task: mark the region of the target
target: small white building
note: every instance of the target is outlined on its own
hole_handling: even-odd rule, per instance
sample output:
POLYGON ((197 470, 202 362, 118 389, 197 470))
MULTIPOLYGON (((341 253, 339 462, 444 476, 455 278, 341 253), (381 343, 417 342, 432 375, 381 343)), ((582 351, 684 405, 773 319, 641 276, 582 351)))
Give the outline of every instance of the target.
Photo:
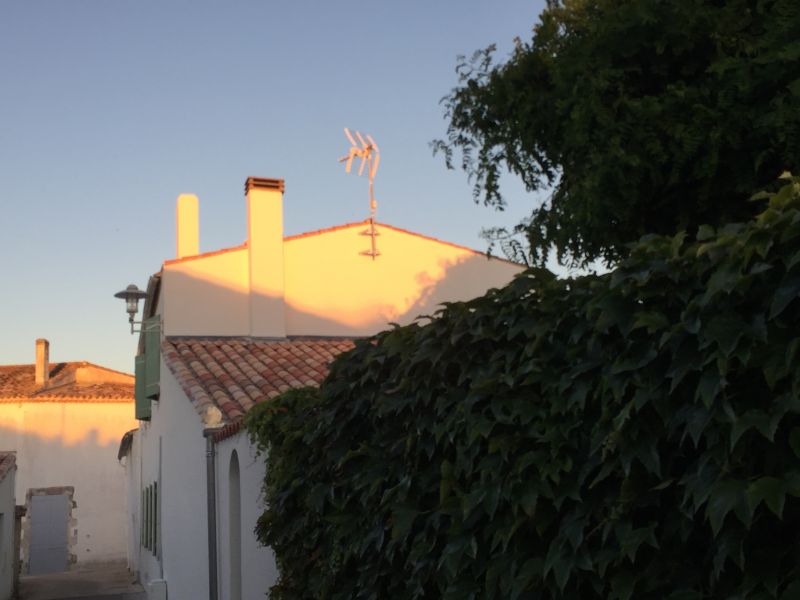
POLYGON ((49 342, 41 338, 36 344, 36 362, 32 364, 0 366, 0 451, 15 451, 17 467, 15 489, 16 501, 27 509, 22 521, 21 550, 22 574, 39 574, 67 570, 81 563, 125 560, 127 554, 125 494, 125 473, 117 459, 118 442, 123 432, 137 425, 133 414, 134 380, 132 376, 86 362, 49 362, 49 342))
POLYGON ((470 299, 509 282, 523 267, 470 249, 380 223, 359 222, 286 238, 283 233, 283 180, 248 178, 246 185, 248 237, 242 246, 199 254, 197 197, 184 195, 178 198, 177 258, 165 261, 159 273, 150 278, 137 360, 136 407, 140 427, 124 437, 119 452, 127 466, 131 564, 151 598, 238 600, 262 597, 278 575, 271 551, 257 544, 253 531, 263 506, 259 497, 265 468, 239 426, 249 408, 292 388, 320 384, 333 357, 352 347, 353 339, 373 335, 391 323, 408 324, 421 315, 432 314, 442 302, 470 299))
POLYGON ((13 596, 14 592, 16 560, 17 553, 15 547, 15 507, 16 507, 14 486, 15 482, 16 460, 13 452, 0 452, 0 600, 10 600, 13 596))

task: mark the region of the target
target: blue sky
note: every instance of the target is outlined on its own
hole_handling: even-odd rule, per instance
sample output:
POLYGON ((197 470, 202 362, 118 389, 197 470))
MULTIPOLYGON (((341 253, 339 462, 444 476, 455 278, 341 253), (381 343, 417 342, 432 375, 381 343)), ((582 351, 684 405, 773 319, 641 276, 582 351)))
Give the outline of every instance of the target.
POLYGON ((297 2, 174 0, 21 0, 0 3, 0 250, 3 282, 0 303, 0 364, 33 362, 35 337, 51 339, 51 360, 86 360, 131 372, 135 341, 128 331, 123 304, 112 295, 132 282, 144 288, 148 276, 174 255, 174 202, 180 192, 196 193, 200 199, 200 243, 202 252, 239 244, 245 239, 243 183, 248 175, 285 178, 285 234, 290 235, 368 217, 367 180, 346 174, 336 159, 348 151, 343 126, 372 134, 381 149, 381 164, 375 183, 379 221, 484 250, 481 226, 514 224, 537 202, 510 177, 503 187, 511 205, 504 214, 473 204, 465 173, 446 170, 441 157, 433 157, 428 142, 446 134, 441 99, 456 83, 456 58, 496 42, 500 58, 509 55, 515 36, 528 38, 544 1, 490 0, 375 2, 297 2))

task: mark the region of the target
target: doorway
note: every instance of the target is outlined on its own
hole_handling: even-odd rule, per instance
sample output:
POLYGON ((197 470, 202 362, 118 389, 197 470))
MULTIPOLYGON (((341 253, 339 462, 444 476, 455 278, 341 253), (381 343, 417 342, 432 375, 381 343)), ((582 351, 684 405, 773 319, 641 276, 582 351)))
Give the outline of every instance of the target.
POLYGON ((37 575, 66 571, 69 563, 69 541, 68 530, 72 509, 72 488, 51 488, 33 489, 28 491, 28 574, 37 575))

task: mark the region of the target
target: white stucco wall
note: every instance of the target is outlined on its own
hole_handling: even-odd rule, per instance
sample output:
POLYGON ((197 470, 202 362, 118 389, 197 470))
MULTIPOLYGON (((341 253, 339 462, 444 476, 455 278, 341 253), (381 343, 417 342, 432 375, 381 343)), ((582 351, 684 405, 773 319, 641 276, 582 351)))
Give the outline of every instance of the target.
POLYGON ((162 274, 161 311, 164 321, 164 335, 195 335, 201 323, 203 335, 247 335, 250 328, 248 254, 246 249, 232 249, 183 261, 166 262, 162 274))
POLYGON ((15 494, 14 490, 15 472, 13 467, 0 482, 0 600, 7 600, 11 598, 13 583, 14 553, 13 548, 14 532, 15 494))
POLYGON ((278 574, 272 549, 259 545, 254 532, 258 518, 264 510, 261 491, 265 465, 263 456, 257 456, 245 433, 240 433, 218 443, 216 460, 218 544, 220 600, 231 600, 231 542, 230 505, 230 473, 231 457, 235 449, 237 454, 240 472, 241 532, 241 549, 242 599, 263 598, 269 588, 276 582, 278 574))
MULTIPOLYGON (((17 451, 16 497, 19 504, 25 504, 28 490, 37 488, 74 487, 72 518, 69 534, 71 542, 69 552, 74 555, 76 563, 125 559, 127 545, 125 525, 125 473, 117 458, 119 441, 124 432, 135 426, 132 402, 108 403, 25 402, 16 404, 0 404, 0 449, 17 451)), ((23 520, 23 562, 27 557, 26 516, 23 520)))
POLYGON ((283 317, 283 326, 267 337, 281 337, 285 335, 345 336, 371 335, 387 327, 389 321, 407 325, 421 315, 434 313, 444 301, 468 300, 484 293, 490 288, 505 286, 523 267, 505 260, 491 259, 475 251, 384 225, 377 225, 380 256, 373 260, 361 253, 369 247, 370 237, 362 235, 366 225, 356 224, 317 233, 286 238, 283 244, 283 294, 266 297, 253 291, 250 266, 251 257, 246 248, 237 248, 165 262, 162 277, 162 299, 165 336, 202 335, 214 336, 261 335, 249 312, 251 308, 261 313, 272 312, 283 317))
POLYGON ((132 441, 127 456, 122 459, 126 478, 126 523, 128 568, 135 573, 139 572, 140 532, 140 524, 139 517, 140 513, 141 467, 141 460, 140 435, 137 430, 133 435, 132 441))
POLYGON ((140 487, 131 494, 140 494, 141 485, 148 485, 160 479, 161 528, 160 533, 162 558, 158 559, 149 550, 140 547, 138 561, 140 581, 145 585, 154 580, 163 579, 167 581, 167 592, 170 599, 200 599, 208 597, 208 558, 205 447, 202 423, 196 411, 162 360, 160 400, 152 403, 151 421, 140 423, 141 474, 140 487))
POLYGON ((377 249, 381 254, 374 260, 360 253, 370 247, 370 237, 362 235, 368 226, 361 224, 336 229, 319 234, 290 238, 284 243, 286 328, 289 335, 338 336, 361 336, 372 335, 386 328, 390 322, 406 325, 421 315, 430 315, 440 308, 442 302, 468 300, 485 293, 489 288, 506 286, 524 267, 505 260, 487 258, 484 254, 385 225, 377 225, 377 249))

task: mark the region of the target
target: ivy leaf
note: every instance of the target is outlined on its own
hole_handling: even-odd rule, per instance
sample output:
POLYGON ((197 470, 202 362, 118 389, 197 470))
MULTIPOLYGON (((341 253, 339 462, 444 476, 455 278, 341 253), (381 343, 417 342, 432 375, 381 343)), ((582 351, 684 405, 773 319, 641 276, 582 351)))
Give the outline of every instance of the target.
POLYGON ((716 536, 719 532, 726 517, 731 510, 737 510, 738 514, 746 503, 745 488, 742 482, 734 480, 726 480, 716 484, 712 490, 707 504, 706 515, 716 536))
POLYGON ((780 600, 795 600, 800 597, 800 579, 797 579, 789 584, 780 597, 780 600))
POLYGON ((396 506, 392 511, 392 531, 391 536, 392 540, 399 540, 404 539, 410 530, 416 517, 420 514, 416 507, 405 505, 396 506))
POLYGON ((800 427, 794 427, 789 436, 789 440, 790 446, 796 457, 800 459, 800 427))
POLYGON ((709 225, 701 225, 698 229, 696 237, 697 241, 703 242, 713 238, 716 234, 714 228, 709 225))
POLYGON ((741 320, 737 315, 718 315, 711 319, 705 330, 705 336, 709 341, 716 342, 725 357, 729 356, 732 353, 747 327, 746 323, 741 320))
POLYGON ((669 326, 670 322, 664 314, 658 311, 653 310, 649 311, 644 311, 637 313, 633 326, 633 329, 645 327, 649 334, 669 326))
POLYGON ((774 293, 770 307, 769 320, 779 316, 789 304, 793 300, 800 294, 800 272, 786 275, 780 284, 778 288, 774 293))
POLYGON ((667 596, 665 600, 703 600, 705 596, 702 593, 690 590, 682 590, 671 593, 669 596, 667 596))
POLYGON ((757 508, 761 501, 765 502, 769 508, 778 518, 782 518, 785 499, 785 483, 780 479, 773 477, 763 477, 749 484, 747 491, 747 500, 752 512, 757 508))

